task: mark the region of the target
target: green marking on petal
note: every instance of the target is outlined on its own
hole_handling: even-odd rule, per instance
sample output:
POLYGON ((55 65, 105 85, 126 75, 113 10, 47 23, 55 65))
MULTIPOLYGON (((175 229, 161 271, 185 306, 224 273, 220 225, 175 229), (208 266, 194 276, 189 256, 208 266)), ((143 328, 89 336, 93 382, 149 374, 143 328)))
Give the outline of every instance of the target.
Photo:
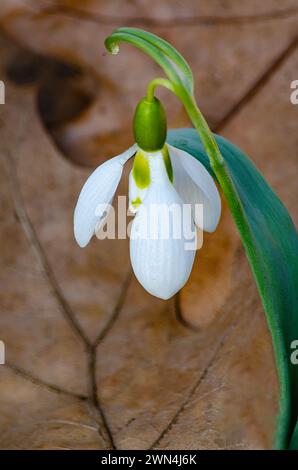
POLYGON ((139 151, 136 154, 133 165, 132 173, 137 187, 140 189, 143 189, 147 188, 150 184, 150 171, 148 159, 146 157, 143 152, 139 151))
POLYGON ((173 170, 171 161, 168 150, 166 145, 165 145, 162 150, 162 154, 164 163, 165 165, 169 180, 170 180, 172 184, 174 179, 173 173, 173 170))
POLYGON ((131 202, 132 206, 135 208, 139 207, 142 203, 142 199, 141 201, 140 197, 137 197, 136 199, 131 202))

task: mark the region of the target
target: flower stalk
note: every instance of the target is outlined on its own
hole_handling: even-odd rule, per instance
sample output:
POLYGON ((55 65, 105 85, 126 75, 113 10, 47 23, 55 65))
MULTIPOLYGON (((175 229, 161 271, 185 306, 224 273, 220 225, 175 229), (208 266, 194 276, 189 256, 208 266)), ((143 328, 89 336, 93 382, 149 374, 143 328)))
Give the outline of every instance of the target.
MULTIPOLYGON (((263 303, 272 337, 275 352, 277 368, 280 384, 280 409, 277 427, 275 445, 277 449, 287 448, 292 436, 292 441, 298 440, 297 434, 298 430, 297 425, 295 435, 294 426, 297 415, 291 416, 293 393, 295 389, 294 374, 290 375, 287 356, 289 346, 284 340, 291 331, 291 327, 286 325, 283 330, 284 319, 272 304, 271 298, 268 294, 268 285, 266 277, 272 274, 272 269, 266 265, 266 253, 260 249, 261 243, 257 238, 258 232, 252 221, 247 207, 243 206, 243 197, 235 185, 235 178, 231 176, 230 168, 224 158, 210 129, 195 100, 192 71, 183 57, 167 42, 155 35, 135 28, 119 28, 106 39, 105 43, 107 50, 113 53, 117 53, 119 49, 118 44, 123 41, 133 45, 151 57, 163 70, 168 78, 157 78, 150 82, 147 89, 147 99, 152 102, 154 98, 154 93, 157 86, 163 86, 175 94, 182 102, 192 123, 199 135, 213 170, 227 201, 241 236, 259 291, 263 303)), ((273 229, 267 220, 269 234, 273 229)))

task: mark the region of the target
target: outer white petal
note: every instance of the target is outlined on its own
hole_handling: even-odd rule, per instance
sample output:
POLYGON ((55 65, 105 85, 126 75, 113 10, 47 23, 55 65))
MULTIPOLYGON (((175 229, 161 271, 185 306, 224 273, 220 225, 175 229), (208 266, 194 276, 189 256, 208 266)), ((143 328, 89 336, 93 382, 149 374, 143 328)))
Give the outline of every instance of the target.
POLYGON ((174 186, 185 203, 189 203, 193 205, 197 203, 203 204, 203 227, 200 218, 195 218, 195 222, 198 227, 208 232, 212 232, 217 228, 221 213, 221 200, 216 186, 211 176, 202 164, 190 154, 167 144, 169 151, 173 168, 174 176, 174 186))
POLYGON ((193 237, 191 242, 183 232, 183 217, 177 217, 164 210, 170 206, 182 209, 183 202, 166 175, 163 181, 153 179, 148 189, 145 199, 139 209, 132 224, 130 244, 130 254, 132 266, 137 279, 150 294, 163 299, 168 299, 181 289, 187 281, 191 272, 195 255, 195 227, 190 213, 187 221, 193 237), (165 217, 165 211, 170 217, 165 217), (181 236, 177 237, 180 232, 181 236))
POLYGON ((118 186, 122 173, 124 163, 136 152, 136 144, 120 155, 108 160, 97 168, 90 176, 87 180, 82 189, 78 199, 74 214, 74 233, 77 243, 82 247, 86 246, 95 232, 95 228, 99 230, 99 220, 105 221, 105 213, 112 200, 118 186))

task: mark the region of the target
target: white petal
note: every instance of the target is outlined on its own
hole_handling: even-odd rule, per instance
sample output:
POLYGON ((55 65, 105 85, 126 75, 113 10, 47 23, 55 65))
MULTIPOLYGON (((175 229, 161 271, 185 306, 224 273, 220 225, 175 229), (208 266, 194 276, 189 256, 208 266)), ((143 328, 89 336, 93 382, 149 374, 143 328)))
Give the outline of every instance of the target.
POLYGON ((136 152, 136 144, 122 154, 107 161, 98 167, 90 176, 87 180, 82 189, 78 199, 74 214, 74 232, 77 243, 82 247, 86 246, 94 234, 95 230, 99 230, 99 220, 103 223, 106 218, 106 212, 110 203, 111 203, 119 183, 122 173, 124 163, 136 152))
POLYGON ((185 203, 193 204, 203 204, 203 227, 200 218, 195 218, 195 222, 198 227, 208 232, 212 232, 217 228, 221 213, 221 200, 216 186, 211 176, 202 164, 190 154, 167 144, 169 151, 173 168, 174 176, 174 186, 185 203))
POLYGON ((195 256, 196 238, 195 228, 191 214, 187 218, 189 236, 183 232, 183 220, 181 213, 183 202, 173 186, 166 177, 163 184, 157 180, 151 182, 146 196, 136 215, 132 224, 130 244, 130 254, 132 266, 137 279, 150 294, 163 299, 168 299, 181 289, 187 281, 191 272, 195 256), (181 216, 175 218, 175 209, 181 216), (169 211, 169 207, 173 208, 173 213, 169 211))

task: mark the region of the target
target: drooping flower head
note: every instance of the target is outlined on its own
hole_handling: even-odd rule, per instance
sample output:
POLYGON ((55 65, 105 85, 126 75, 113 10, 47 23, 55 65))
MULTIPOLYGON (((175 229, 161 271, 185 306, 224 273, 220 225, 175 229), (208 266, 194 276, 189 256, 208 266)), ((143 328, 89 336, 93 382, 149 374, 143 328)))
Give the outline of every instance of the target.
POLYGON ((96 169, 87 180, 81 191, 74 214, 74 231, 76 240, 81 247, 86 246, 94 234, 106 220, 106 213, 111 204, 121 178, 124 164, 134 155, 134 160, 129 179, 129 207, 131 212, 135 214, 131 229, 130 240, 130 257, 133 270, 138 280, 149 293, 164 300, 171 297, 184 286, 190 276, 196 252, 196 227, 211 233, 216 229, 221 214, 221 202, 215 183, 203 165, 189 154, 166 143, 167 128, 165 112, 158 98, 149 99, 145 97, 138 104, 134 118, 134 134, 136 143, 122 154, 107 161, 96 169), (202 205, 203 212, 196 209, 202 205))

